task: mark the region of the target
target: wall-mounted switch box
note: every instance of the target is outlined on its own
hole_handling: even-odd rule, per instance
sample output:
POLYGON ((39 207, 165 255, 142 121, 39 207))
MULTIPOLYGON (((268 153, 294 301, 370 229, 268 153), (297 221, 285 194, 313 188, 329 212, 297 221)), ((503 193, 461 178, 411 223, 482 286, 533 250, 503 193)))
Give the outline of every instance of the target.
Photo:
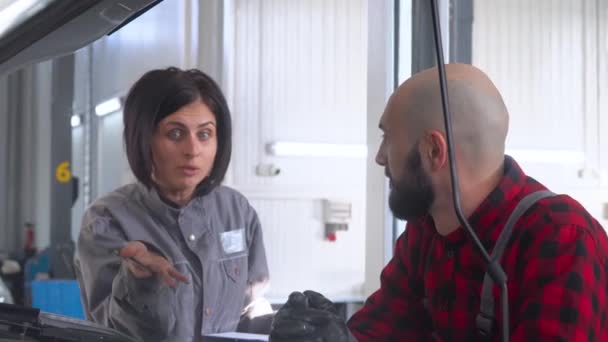
POLYGON ((335 241, 337 237, 335 232, 340 231, 348 230, 348 226, 352 217, 352 205, 350 202, 342 201, 337 201, 324 199, 322 202, 323 208, 325 231, 326 240, 335 241))

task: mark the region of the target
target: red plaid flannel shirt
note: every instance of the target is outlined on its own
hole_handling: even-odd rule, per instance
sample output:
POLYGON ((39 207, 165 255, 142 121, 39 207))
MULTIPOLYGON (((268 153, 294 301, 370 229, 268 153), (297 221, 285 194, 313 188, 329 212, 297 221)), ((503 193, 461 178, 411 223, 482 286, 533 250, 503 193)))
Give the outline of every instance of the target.
MULTIPOLYGON (((608 269, 608 239, 604 230, 578 202, 565 194, 539 201, 522 216, 515 226, 501 262, 508 278, 511 341, 608 341, 607 313, 608 269)), ((368 298, 364 307, 352 317, 348 323, 350 330, 359 341, 473 341, 477 339, 475 319, 480 307, 480 293, 485 269, 483 260, 463 229, 458 229, 444 238, 437 233, 430 216, 420 220, 408 222, 405 232, 397 241, 394 256, 381 273, 381 288, 368 298), (422 303, 426 296, 428 309, 422 303)), ((489 253, 514 207, 525 195, 547 188, 525 174, 513 159, 505 157, 505 176, 499 185, 468 219, 489 253)), ((498 324, 493 340, 500 341, 500 288, 494 285, 495 313, 498 324)))

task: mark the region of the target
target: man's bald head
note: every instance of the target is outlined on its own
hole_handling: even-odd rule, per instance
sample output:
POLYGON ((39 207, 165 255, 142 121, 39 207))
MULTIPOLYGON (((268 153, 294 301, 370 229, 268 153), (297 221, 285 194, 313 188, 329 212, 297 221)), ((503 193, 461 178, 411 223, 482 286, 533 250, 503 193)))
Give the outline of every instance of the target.
MULTIPOLYGON (((459 155, 472 165, 494 167, 504 159, 505 142, 508 129, 508 112, 500 93, 487 75, 480 70, 470 65, 462 64, 448 64, 446 68, 449 102, 456 149, 459 155)), ((416 140, 430 130, 445 131, 439 81, 437 68, 431 68, 416 74, 401 85, 392 96, 387 107, 387 115, 396 116, 394 122, 401 122, 410 137, 416 140)))

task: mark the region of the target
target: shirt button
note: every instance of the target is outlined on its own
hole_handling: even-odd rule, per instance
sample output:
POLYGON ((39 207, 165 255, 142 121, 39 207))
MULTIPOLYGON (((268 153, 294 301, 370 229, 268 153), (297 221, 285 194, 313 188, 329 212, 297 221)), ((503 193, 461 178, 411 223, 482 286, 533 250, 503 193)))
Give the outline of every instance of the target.
POLYGON ((447 252, 448 259, 449 258, 453 258, 454 256, 454 250, 450 249, 447 252))
POLYGON ((238 275, 236 276, 240 275, 240 271, 239 267, 235 267, 234 270, 235 275, 238 275))
POLYGON ((188 241, 194 241, 196 240, 196 236, 193 234, 191 234, 188 239, 190 240, 188 241))
POLYGON ((210 308, 206 308, 205 311, 205 315, 207 316, 211 316, 212 312, 212 309, 210 308))

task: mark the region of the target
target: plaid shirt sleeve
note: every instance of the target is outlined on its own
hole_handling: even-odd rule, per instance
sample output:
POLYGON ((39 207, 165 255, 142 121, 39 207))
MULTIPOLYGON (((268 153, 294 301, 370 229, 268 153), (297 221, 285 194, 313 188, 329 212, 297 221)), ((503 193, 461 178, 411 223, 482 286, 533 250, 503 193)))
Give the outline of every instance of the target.
POLYGON ((369 297, 362 309, 352 316, 348 323, 350 331, 360 342, 373 341, 410 341, 427 340, 431 332, 423 330, 429 323, 424 321, 426 316, 421 298, 423 292, 422 285, 417 282, 418 277, 413 276, 419 263, 421 252, 420 247, 410 242, 419 241, 415 230, 408 227, 397 241, 394 256, 381 273, 381 288, 369 297))
POLYGON ((528 239, 524 237, 521 241, 526 263, 523 270, 521 294, 519 310, 510 314, 512 318, 512 341, 599 341, 606 337, 601 335, 606 318, 606 272, 603 247, 594 237, 588 228, 572 225, 564 226, 546 226, 528 239))

